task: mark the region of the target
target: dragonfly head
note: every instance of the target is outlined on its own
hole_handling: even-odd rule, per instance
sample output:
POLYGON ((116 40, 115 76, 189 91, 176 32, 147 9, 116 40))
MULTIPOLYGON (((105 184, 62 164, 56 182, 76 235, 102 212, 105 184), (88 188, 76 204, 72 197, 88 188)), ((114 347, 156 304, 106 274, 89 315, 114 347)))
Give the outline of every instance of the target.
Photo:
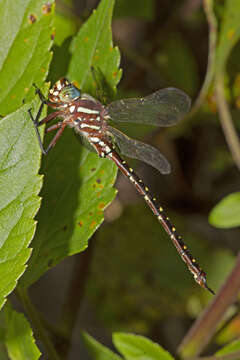
POLYGON ((61 79, 57 81, 54 85, 49 91, 49 99, 51 102, 60 103, 68 103, 73 101, 81 96, 81 91, 74 84, 69 82, 66 78, 61 78, 61 79))

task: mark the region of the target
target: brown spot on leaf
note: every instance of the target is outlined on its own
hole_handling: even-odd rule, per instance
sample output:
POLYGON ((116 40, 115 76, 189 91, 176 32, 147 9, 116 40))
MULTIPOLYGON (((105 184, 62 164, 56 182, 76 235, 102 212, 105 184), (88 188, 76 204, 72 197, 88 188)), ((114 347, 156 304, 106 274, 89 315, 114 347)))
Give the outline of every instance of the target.
POLYGON ((240 108, 240 98, 239 96, 236 100, 236 106, 239 110, 240 108))
POLYGON ((30 14, 28 17, 28 22, 31 24, 35 23, 37 19, 35 15, 34 14, 30 14))
POLYGON ((48 262, 48 267, 51 267, 53 264, 53 259, 50 259, 48 262))
POLYGON ((101 179, 96 179, 96 181, 99 185, 101 183, 101 179))
POLYGON ((92 172, 96 171, 96 168, 92 168, 91 171, 92 172))
POLYGON ((90 227, 91 229, 95 227, 96 225, 96 221, 92 221, 92 224, 91 222, 90 227))
POLYGON ((64 231, 68 230, 67 229, 67 225, 64 225, 63 228, 64 231))
POLYGON ((53 31, 51 34, 51 40, 54 40, 56 33, 56 31, 53 31))
POLYGON ((45 4, 42 6, 42 13, 46 15, 50 14, 52 8, 52 4, 49 2, 45 4))
POLYGON ((89 216, 92 216, 94 214, 91 212, 89 212, 89 216))
POLYGON ((81 221, 80 221, 76 224, 80 227, 84 226, 83 225, 83 222, 81 221))
POLYGON ((235 30, 234 29, 230 29, 227 34, 228 39, 232 39, 233 38, 235 34, 235 30))
POLYGON ((105 206, 105 204, 103 203, 101 203, 98 205, 99 209, 103 209, 105 206))

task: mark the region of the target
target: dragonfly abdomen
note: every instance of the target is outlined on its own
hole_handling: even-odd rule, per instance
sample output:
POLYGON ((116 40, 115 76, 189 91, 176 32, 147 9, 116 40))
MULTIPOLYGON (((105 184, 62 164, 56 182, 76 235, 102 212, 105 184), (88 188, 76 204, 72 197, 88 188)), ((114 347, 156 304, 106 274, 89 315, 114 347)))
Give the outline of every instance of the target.
POLYGON ((139 193, 139 194, 143 196, 145 201, 151 209, 154 214, 162 225, 165 231, 166 231, 184 262, 187 264, 188 268, 193 275, 196 282, 202 287, 208 290, 214 294, 214 292, 207 286, 206 275, 205 273, 197 263, 195 259, 191 254, 183 241, 181 236, 177 232, 175 227, 172 223, 169 218, 164 211, 162 207, 155 197, 151 195, 149 189, 133 170, 132 168, 127 165, 126 161, 122 160, 116 151, 112 150, 110 154, 107 157, 111 158, 116 164, 123 174, 128 177, 139 193))

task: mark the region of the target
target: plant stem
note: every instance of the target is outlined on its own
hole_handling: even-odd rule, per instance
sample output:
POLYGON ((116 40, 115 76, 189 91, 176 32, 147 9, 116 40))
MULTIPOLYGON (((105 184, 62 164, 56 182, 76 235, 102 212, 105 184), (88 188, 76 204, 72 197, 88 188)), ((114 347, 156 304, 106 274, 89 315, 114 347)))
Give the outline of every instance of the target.
POLYGON ((225 98, 224 89, 224 75, 222 74, 217 76, 216 83, 216 97, 217 105, 219 110, 219 114, 223 131, 229 148, 236 165, 240 170, 240 144, 239 139, 234 127, 231 116, 230 110, 229 110, 227 102, 225 98))
POLYGON ((47 335, 42 323, 42 322, 37 310, 32 303, 27 291, 28 290, 19 286, 17 288, 17 293, 20 300, 29 318, 33 325, 35 333, 39 339, 43 344, 48 354, 50 360, 60 360, 60 358, 55 349, 52 343, 47 335))
POLYGON ((95 237, 97 235, 93 235, 86 251, 83 253, 75 255, 75 262, 69 287, 63 307, 62 315, 59 323, 59 327, 66 337, 65 341, 63 341, 56 346, 57 350, 62 354, 63 358, 66 358, 69 351, 70 345, 70 341, 77 319, 78 312, 84 297, 86 282, 88 278, 89 270, 92 257, 92 253, 95 237))
POLYGON ((217 296, 216 295, 212 302, 199 317, 182 341, 178 349, 178 353, 181 354, 181 358, 187 358, 199 355, 206 347, 214 335, 214 334, 219 323, 230 306, 236 301, 240 287, 240 252, 237 258, 236 263, 234 268, 223 285, 217 296))
POLYGON ((215 68, 216 49, 217 39, 217 21, 213 9, 213 0, 203 0, 203 6, 206 16, 208 24, 209 30, 208 61, 207 69, 205 79, 199 94, 188 116, 191 116, 196 113, 196 112, 202 104, 207 95, 210 86, 213 79, 215 68))

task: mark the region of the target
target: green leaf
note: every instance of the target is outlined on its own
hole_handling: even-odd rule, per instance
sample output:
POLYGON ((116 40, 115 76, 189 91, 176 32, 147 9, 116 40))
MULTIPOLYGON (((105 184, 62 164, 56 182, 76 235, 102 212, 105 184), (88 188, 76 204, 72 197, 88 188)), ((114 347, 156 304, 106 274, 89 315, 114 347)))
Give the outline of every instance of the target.
POLYGON ((227 355, 231 353, 238 352, 240 351, 240 341, 238 340, 234 341, 232 343, 228 344, 218 351, 217 351, 215 355, 221 357, 219 356, 227 355))
POLYGON ((124 0, 117 0, 114 12, 114 18, 126 17, 141 18, 145 20, 151 21, 154 17, 154 4, 153 0, 147 0, 149 1, 141 0, 130 0, 132 1, 124 0))
POLYGON ((120 61, 119 51, 117 47, 113 47, 111 29, 111 22, 114 0, 102 0, 97 10, 94 10, 93 13, 85 24, 81 28, 71 47, 72 57, 68 73, 69 79, 77 81, 81 89, 91 94, 96 93, 96 85, 91 73, 91 66, 93 66, 101 69, 111 87, 115 89, 115 88, 121 77, 121 72, 118 68, 120 61))
POLYGON ((54 38, 54 43, 58 45, 59 46, 61 46, 65 39, 76 34, 77 30, 77 23, 72 19, 66 16, 66 14, 62 15, 61 13, 57 12, 55 16, 55 22, 56 34, 54 38))
POLYGON ((240 225, 240 192, 236 192, 231 194, 227 196, 218 203, 212 210, 209 216, 209 222, 214 226, 220 228, 230 228, 235 227, 240 225))
MULTIPOLYGON (((0 4, 0 66, 0 114, 5 115, 14 111, 22 105, 23 98, 29 98, 33 96, 34 90, 32 86, 33 82, 42 83, 46 77, 51 57, 49 50, 52 42, 51 35, 53 31, 52 22, 54 5, 48 13, 46 5, 46 0, 20 0, 18 1, 1 1, 0 4)), ((52 1, 47 3, 54 3, 52 1)))
POLYGON ((216 62, 216 74, 218 75, 224 71, 226 64, 228 58, 231 51, 236 44, 239 40, 240 36, 240 4, 239 0, 233 0, 229 1, 225 1, 225 7, 223 13, 223 18, 219 38, 219 44, 217 49, 216 62))
POLYGON ((173 360, 173 357, 165 350, 161 346, 154 342, 142 336, 124 333, 113 333, 113 342, 119 352, 123 355, 125 359, 130 360, 173 360))
POLYGON ((38 360, 41 354, 35 343, 32 330, 29 324, 24 315, 12 310, 9 304, 4 308, 5 312, 5 318, 6 334, 5 341, 9 357, 12 360, 38 360))
POLYGON ((85 332, 83 332, 83 339, 86 346, 90 355, 93 359, 100 360, 121 360, 122 358, 118 355, 113 352, 109 349, 97 341, 91 336, 85 332))
POLYGON ((33 219, 40 205, 40 200, 37 196, 41 186, 41 178, 37 174, 39 167, 40 158, 39 154, 36 150, 38 145, 34 129, 28 115, 27 110, 30 106, 27 104, 20 109, 4 118, 0 122, 0 217, 0 303, 0 307, 4 304, 4 299, 14 288, 18 279, 24 271, 26 266, 26 262, 30 255, 30 249, 27 248, 35 232, 35 223, 33 219))
MULTIPOLYGON (((44 159, 42 171, 46 173, 43 190, 41 194, 43 198, 42 206, 38 218, 38 231, 33 242, 33 251, 28 268, 22 280, 22 286, 28 286, 38 279, 42 274, 67 256, 83 251, 87 247, 89 239, 104 220, 103 211, 115 196, 115 189, 113 189, 117 171, 113 162, 107 159, 99 159, 95 153, 91 153, 80 145, 79 139, 71 129, 67 129, 52 152, 44 159)), ((82 80, 82 85, 86 86, 87 77, 90 72, 90 67, 94 53, 98 49, 99 62, 103 66, 105 78, 115 87, 119 77, 112 78, 113 67, 118 75, 117 66, 119 62, 119 53, 117 49, 106 52, 112 45, 111 31, 110 27, 112 11, 114 1, 103 0, 96 11, 82 27, 74 43, 76 49, 71 62, 69 76, 72 79, 82 80), (88 39, 88 41, 79 41, 82 39, 88 39)))

